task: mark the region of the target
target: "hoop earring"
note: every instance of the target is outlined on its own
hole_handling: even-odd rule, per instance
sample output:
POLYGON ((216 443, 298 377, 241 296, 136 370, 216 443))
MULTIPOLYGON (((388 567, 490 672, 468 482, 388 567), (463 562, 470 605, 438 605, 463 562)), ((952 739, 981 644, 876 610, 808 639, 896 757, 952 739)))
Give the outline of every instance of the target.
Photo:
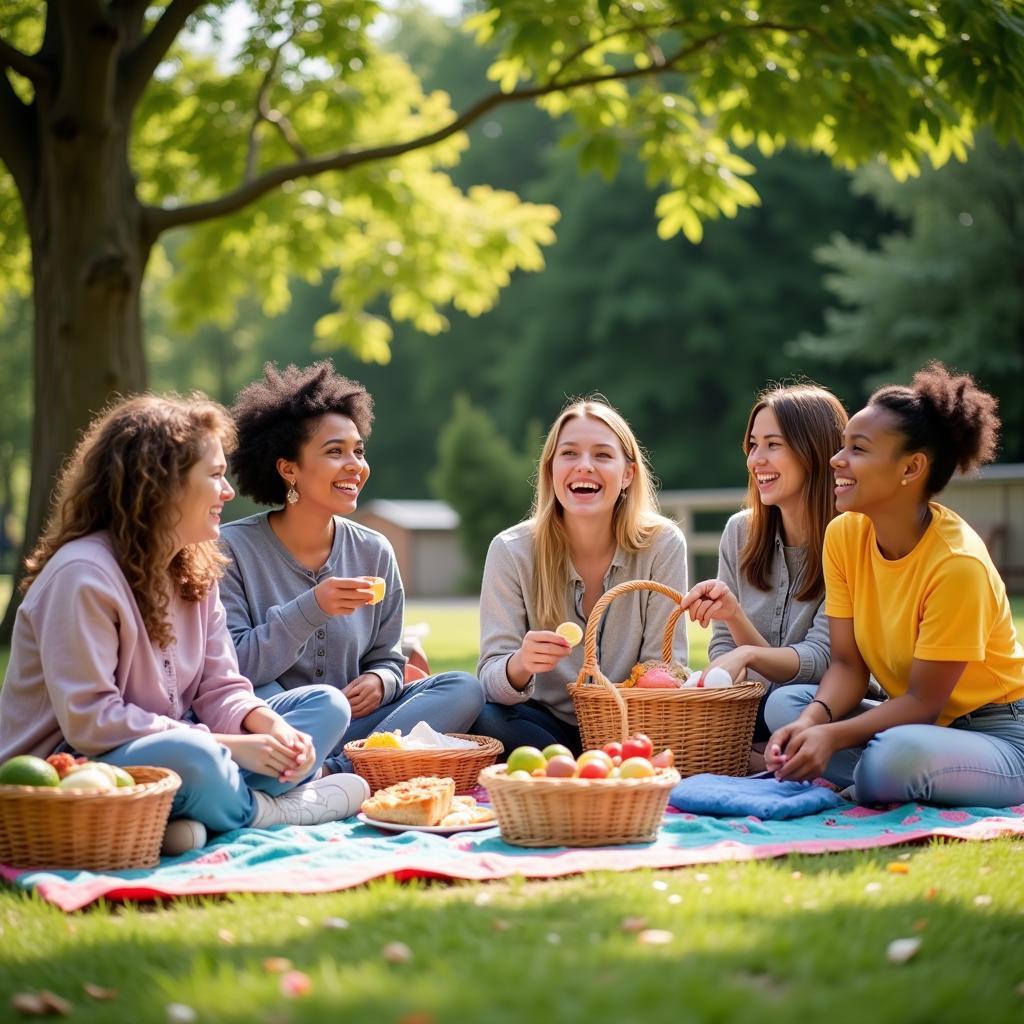
POLYGON ((290 481, 288 490, 286 494, 286 500, 289 505, 295 505, 299 500, 299 494, 296 489, 294 481, 290 481))

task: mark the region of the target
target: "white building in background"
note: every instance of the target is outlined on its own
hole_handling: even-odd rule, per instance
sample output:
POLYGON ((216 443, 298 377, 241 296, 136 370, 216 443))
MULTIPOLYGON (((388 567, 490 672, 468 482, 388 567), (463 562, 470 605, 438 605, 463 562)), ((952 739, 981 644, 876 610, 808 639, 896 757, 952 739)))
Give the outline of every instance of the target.
POLYGON ((467 563, 461 549, 457 532, 459 516, 446 502, 426 500, 378 499, 361 506, 351 515, 351 519, 383 534, 393 546, 407 596, 416 598, 454 596, 465 592, 467 563))

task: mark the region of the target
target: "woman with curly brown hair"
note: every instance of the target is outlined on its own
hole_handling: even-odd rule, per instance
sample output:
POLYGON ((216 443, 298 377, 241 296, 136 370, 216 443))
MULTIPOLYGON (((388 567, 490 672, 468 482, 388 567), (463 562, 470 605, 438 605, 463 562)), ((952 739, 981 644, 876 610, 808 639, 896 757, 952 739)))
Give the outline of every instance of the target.
POLYGON ((240 672, 217 592, 224 561, 216 547, 222 508, 235 495, 226 477, 225 447, 230 448, 235 432, 224 408, 199 397, 186 400, 148 395, 120 402, 96 419, 80 443, 61 480, 55 509, 41 541, 27 562, 25 597, 16 617, 10 663, 0 699, 0 760, 19 753, 45 757, 61 749, 119 765, 153 765, 171 768, 183 778, 171 811, 173 819, 192 819, 179 829, 172 820, 165 853, 204 844, 206 832, 286 824, 316 824, 353 814, 367 793, 366 787, 311 780, 348 723, 348 708, 329 687, 310 687, 269 703, 259 699, 240 672))
POLYGON ((233 408, 240 441, 231 461, 240 492, 274 509, 225 526, 222 540, 231 559, 223 584, 224 607, 243 671, 262 694, 286 692, 314 682, 336 687, 351 706, 352 722, 324 770, 349 773, 351 766, 341 747, 378 731, 410 730, 422 719, 439 732, 466 732, 484 704, 478 679, 464 672, 448 672, 405 684, 402 639, 404 594, 393 550, 382 534, 344 518, 354 510, 370 471, 365 448, 373 416, 372 398, 361 385, 337 374, 326 359, 306 368, 266 366, 263 378, 242 389, 233 408), (385 580, 385 595, 378 602, 369 583, 371 576, 385 580))
POLYGON ((772 732, 765 760, 779 779, 805 780, 823 774, 863 803, 921 801, 950 805, 1007 806, 1024 801, 1024 653, 1017 639, 1005 587, 981 539, 958 515, 933 500, 946 486, 956 468, 969 472, 994 458, 999 427, 995 400, 966 375, 953 376, 937 362, 916 373, 910 386, 883 386, 847 424, 842 447, 832 458, 838 515, 826 529, 823 558, 832 655, 831 667, 817 688, 790 686, 773 692, 764 712, 772 732), (870 672, 890 697, 882 705, 864 700, 870 672))

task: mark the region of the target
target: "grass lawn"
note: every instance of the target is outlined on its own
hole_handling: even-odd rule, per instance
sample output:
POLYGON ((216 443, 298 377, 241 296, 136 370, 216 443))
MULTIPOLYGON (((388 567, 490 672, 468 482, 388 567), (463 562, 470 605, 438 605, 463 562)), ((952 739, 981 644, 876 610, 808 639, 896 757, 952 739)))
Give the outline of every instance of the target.
MULTIPOLYGON (((1010 839, 980 844, 949 843, 668 871, 594 875, 550 882, 473 884, 377 883, 348 892, 306 897, 250 896, 139 907, 101 906, 69 916, 10 889, 0 889, 0 1020, 17 1019, 9 1004, 14 993, 45 988, 73 1001, 75 1022, 164 1024, 170 1002, 193 1007, 199 1021, 280 1024, 339 1021, 385 1024, 524 1024, 740 1022, 762 1024, 828 1019, 830 1024, 900 1024, 904 1022, 1019 1021, 1024 1013, 1024 968, 1019 949, 1024 929, 1024 841, 1010 839), (284 956, 311 979, 306 998, 287 999, 263 961, 284 956), (899 967, 886 961, 888 942, 913 935, 923 941, 917 957, 899 967), (668 933, 665 944, 641 943, 627 917, 668 933), (413 954, 407 963, 390 963, 381 953, 393 941, 405 942, 413 954), (115 1000, 97 1003, 83 992, 85 983, 118 990, 115 1000)), ((474 604, 416 604, 409 605, 407 621, 430 623, 425 643, 433 669, 474 668, 478 641, 474 604)), ((707 637, 691 633, 692 663, 701 664, 707 637)))

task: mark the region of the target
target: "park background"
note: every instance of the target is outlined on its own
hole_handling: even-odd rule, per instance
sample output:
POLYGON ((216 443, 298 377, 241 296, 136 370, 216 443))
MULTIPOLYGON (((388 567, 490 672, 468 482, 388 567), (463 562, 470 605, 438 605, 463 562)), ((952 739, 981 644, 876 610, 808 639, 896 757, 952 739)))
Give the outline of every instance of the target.
MULTIPOLYGON (((1000 460, 1007 468, 1024 462, 1024 164, 1019 146, 1021 97, 990 90, 978 101, 979 127, 966 157, 914 175, 872 159, 849 171, 765 131, 738 148, 761 198, 707 208, 661 238, 660 184, 620 138, 522 104, 490 110, 440 162, 456 187, 508 189, 533 204, 522 253, 504 273, 496 257, 480 273, 507 284, 494 299, 456 274, 464 298, 432 304, 401 276, 416 270, 390 242, 391 272, 407 287, 404 311, 380 295, 367 303, 368 333, 337 315, 347 281, 316 235, 347 214, 325 186, 304 184, 305 212, 289 233, 285 202, 166 236, 150 260, 145 281, 143 335, 149 384, 154 390, 199 388, 227 404, 267 361, 304 363, 326 356, 374 393, 378 414, 368 451, 373 472, 362 499, 445 499, 461 514, 469 567, 464 587, 471 595, 487 539, 526 513, 539 438, 567 396, 601 391, 630 418, 666 491, 743 486, 742 432, 753 397, 767 383, 805 375, 832 388, 853 411, 879 382, 904 381, 930 357, 971 372, 1000 399, 1005 430, 1000 460)), ((0 892, 0 1020, 16 991, 46 987, 69 997, 81 1021, 165 1021, 170 1002, 192 1006, 200 1020, 288 1022, 333 1019, 421 1024, 445 1021, 787 1021, 804 1017, 860 1022, 867 1007, 878 1022, 1018 1020, 1024 988, 1018 946, 1024 903, 1024 843, 1009 839, 995 843, 927 846, 671 872, 600 875, 543 884, 406 886, 387 881, 352 892, 313 897, 244 897, 137 908, 103 907, 70 917, 12 890, 0 892), (285 955, 312 980, 308 998, 288 1001, 264 961, 285 955), (910 934, 924 937, 920 956, 899 968, 885 961, 887 943, 910 934), (642 947, 625 921, 639 919, 674 936, 664 947, 642 947), (380 951, 398 938, 413 950, 409 964, 390 964, 380 951), (87 982, 119 991, 113 1002, 95 1002, 81 992, 87 982)), ((202 170, 228 179, 237 150, 190 129, 200 100, 216 107, 228 134, 230 105, 252 101, 253 69, 235 85, 206 85, 207 68, 246 35, 240 5, 222 6, 182 37, 175 69, 197 86, 177 93, 157 80, 134 158, 168 194, 202 170)), ((4 529, 0 568, 11 573, 25 517, 30 473, 32 316, 22 214, 7 173, 0 175, 0 511, 4 529)), ((496 51, 476 44, 435 6, 401 5, 373 36, 373 46, 406 58, 425 88, 445 90, 458 111, 493 86, 486 75, 496 51)), ((413 603, 408 618, 431 622, 427 647, 435 668, 470 667, 475 659, 475 607, 413 603)), ((400 199, 370 174, 359 181, 413 242, 429 187, 400 199)), ((864 13, 864 47, 882 19, 903 20, 912 3, 850 4, 864 13)), ((34 3, 0 0, 0 35, 36 16, 34 3)), ((864 61, 866 95, 899 94, 879 60, 864 61)), ((1024 65, 1024 36, 1007 12, 1003 46, 1024 65)), ((859 125, 864 150, 871 147, 881 106, 859 125)), ((970 0, 941 5, 963 19, 974 17, 970 0)), ((707 5, 743 16, 768 4, 707 5)), ((447 213, 453 197, 439 181, 436 204, 447 213)), ((302 5, 259 1, 263 14, 302 5)), ((452 223, 466 231, 465 211, 453 203, 452 223)), ((981 23, 962 34, 992 42, 981 23)), ((233 517, 252 510, 237 498, 233 517)))

